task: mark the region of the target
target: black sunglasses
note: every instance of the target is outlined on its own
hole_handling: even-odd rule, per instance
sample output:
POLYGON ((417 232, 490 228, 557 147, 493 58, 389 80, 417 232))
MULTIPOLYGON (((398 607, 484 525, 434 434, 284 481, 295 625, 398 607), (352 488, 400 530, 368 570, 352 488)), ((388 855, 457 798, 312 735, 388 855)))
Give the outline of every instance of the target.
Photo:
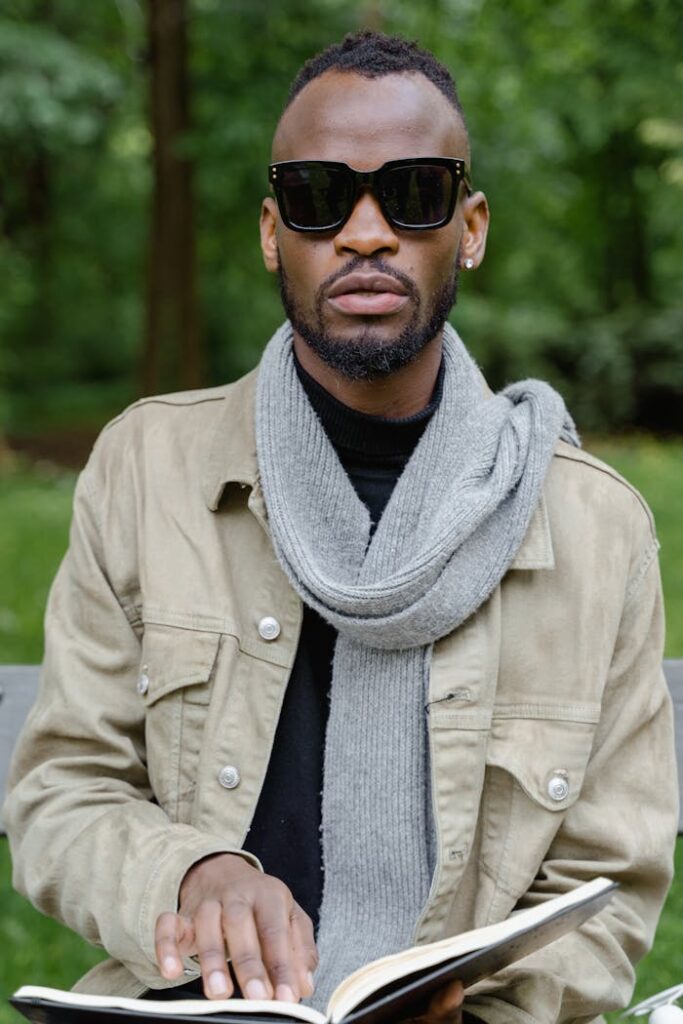
POLYGON ((472 190, 464 159, 442 157, 421 157, 389 161, 376 170, 368 172, 358 171, 341 162, 309 160, 280 162, 269 165, 269 181, 275 193, 282 220, 289 229, 302 232, 323 232, 340 229, 351 215, 361 189, 370 188, 377 199, 385 218, 392 226, 407 230, 424 230, 442 227, 450 221, 454 212, 460 181, 464 182, 468 195, 472 190))

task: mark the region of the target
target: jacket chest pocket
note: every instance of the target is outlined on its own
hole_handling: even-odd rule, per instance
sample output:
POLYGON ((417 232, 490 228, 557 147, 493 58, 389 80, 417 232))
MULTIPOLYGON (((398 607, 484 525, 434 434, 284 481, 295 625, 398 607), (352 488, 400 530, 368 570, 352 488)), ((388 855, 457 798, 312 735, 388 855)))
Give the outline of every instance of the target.
POLYGON ((210 701, 214 669, 221 640, 221 634, 148 624, 143 635, 141 665, 138 688, 145 704, 145 729, 147 765, 151 785, 157 801, 173 821, 190 822, 203 734, 210 701))
POLYGON ((514 709, 507 709, 497 717, 495 709, 487 751, 485 783, 482 810, 481 865, 502 892, 516 901, 531 885, 566 814, 579 798, 591 752, 596 724, 599 716, 599 705, 588 706, 576 717, 515 717, 514 709))

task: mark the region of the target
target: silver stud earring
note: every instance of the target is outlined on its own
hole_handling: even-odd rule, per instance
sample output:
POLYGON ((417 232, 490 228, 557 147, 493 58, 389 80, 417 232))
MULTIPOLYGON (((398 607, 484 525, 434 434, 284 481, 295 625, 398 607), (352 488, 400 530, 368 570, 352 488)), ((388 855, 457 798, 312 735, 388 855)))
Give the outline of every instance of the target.
POLYGON ((474 266, 474 260, 471 258, 466 258, 463 263, 464 269, 468 270, 472 270, 474 266))

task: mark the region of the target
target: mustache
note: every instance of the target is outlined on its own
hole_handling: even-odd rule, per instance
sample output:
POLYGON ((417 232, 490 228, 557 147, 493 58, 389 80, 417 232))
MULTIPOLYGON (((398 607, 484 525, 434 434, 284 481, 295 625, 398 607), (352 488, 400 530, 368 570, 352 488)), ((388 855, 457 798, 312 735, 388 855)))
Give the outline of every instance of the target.
POLYGON ((325 292, 340 279, 358 270, 368 272, 372 271, 384 274, 399 282, 416 305, 420 304, 419 292, 415 283, 409 276, 391 266, 381 257, 369 258, 357 255, 341 268, 326 278, 317 290, 317 301, 319 305, 323 302, 325 292))

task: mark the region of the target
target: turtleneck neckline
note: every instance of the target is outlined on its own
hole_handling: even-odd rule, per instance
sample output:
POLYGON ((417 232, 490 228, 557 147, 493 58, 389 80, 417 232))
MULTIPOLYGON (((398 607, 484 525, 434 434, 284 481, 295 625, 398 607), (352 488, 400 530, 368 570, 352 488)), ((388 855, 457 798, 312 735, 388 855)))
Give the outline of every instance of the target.
POLYGON ((338 450, 372 459, 395 456, 410 456, 433 414, 439 406, 443 391, 444 363, 442 359, 430 402, 425 408, 408 417, 396 419, 364 413, 353 409, 339 401, 315 380, 304 368, 294 352, 295 367, 303 387, 331 442, 338 450))

